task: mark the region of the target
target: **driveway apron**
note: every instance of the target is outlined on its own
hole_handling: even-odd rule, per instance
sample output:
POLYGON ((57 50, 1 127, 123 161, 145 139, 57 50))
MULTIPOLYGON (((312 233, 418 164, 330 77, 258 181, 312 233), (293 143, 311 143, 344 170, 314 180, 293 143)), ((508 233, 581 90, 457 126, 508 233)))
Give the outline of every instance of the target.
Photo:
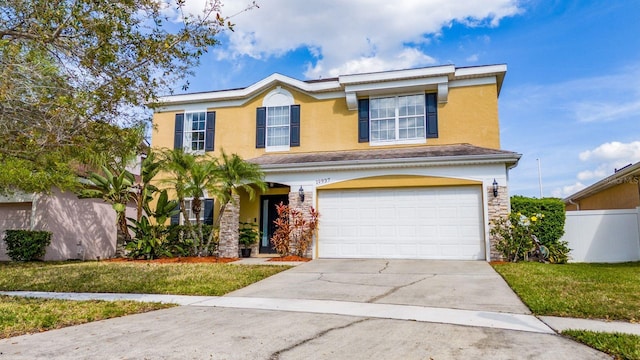
POLYGON ((271 277, 229 294, 227 296, 296 299, 333 300, 370 303, 424 306, 470 310, 505 312, 521 314, 530 314, 529 310, 487 262, 478 261, 345 259, 318 259, 271 277))

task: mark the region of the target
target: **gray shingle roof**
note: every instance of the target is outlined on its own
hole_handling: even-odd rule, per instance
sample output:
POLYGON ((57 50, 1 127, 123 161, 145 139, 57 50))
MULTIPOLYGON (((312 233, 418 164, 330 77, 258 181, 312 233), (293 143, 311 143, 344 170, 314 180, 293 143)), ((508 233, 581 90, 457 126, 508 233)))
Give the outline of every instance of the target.
POLYGON ((511 158, 515 161, 520 158, 520 154, 509 151, 479 147, 468 144, 454 144, 452 145, 432 145, 411 147, 395 148, 378 148, 363 150, 333 151, 327 152, 299 153, 274 153, 266 154, 256 158, 250 159, 248 161, 262 166, 295 164, 336 162, 365 160, 369 161, 377 159, 383 160, 418 159, 431 159, 436 160, 439 158, 466 158, 480 157, 484 158, 494 156, 497 158, 511 158))

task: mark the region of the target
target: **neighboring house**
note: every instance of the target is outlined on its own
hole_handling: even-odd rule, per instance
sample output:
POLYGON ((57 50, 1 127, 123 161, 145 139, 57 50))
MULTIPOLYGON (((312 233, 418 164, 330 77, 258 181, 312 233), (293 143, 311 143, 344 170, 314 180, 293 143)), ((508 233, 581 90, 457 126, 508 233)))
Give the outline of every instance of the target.
MULTIPOLYGON (((348 75, 323 80, 301 81, 276 73, 246 88, 163 97, 161 107, 155 111, 152 144, 155 149, 181 147, 189 151, 218 155, 221 148, 260 165, 265 173, 269 189, 250 200, 247 194, 241 193, 235 221, 258 223, 263 234, 258 250, 260 254, 273 253, 269 240, 274 231, 275 205, 283 201, 293 207, 315 206, 320 215, 319 230, 310 256, 324 258, 407 258, 488 260, 500 257, 489 240, 489 222, 509 212, 508 170, 516 166, 521 154, 500 149, 498 98, 506 71, 506 64, 457 68, 451 65, 415 69, 348 75)), ((226 241, 221 229, 220 256, 237 256, 237 241, 226 241)))
POLYGON ((634 209, 640 206, 640 162, 619 169, 615 169, 615 173, 580 191, 563 199, 567 211, 580 210, 601 210, 624 209, 634 209))
MULTIPOLYGON (((57 189, 53 189, 50 194, 22 194, 18 193, 9 197, 0 197, 0 237, 4 237, 4 231, 8 229, 19 229, 42 230, 52 232, 51 244, 47 249, 43 260, 67 260, 72 259, 85 260, 106 259, 114 256, 116 241, 116 227, 115 212, 110 204, 106 203, 99 199, 80 199, 72 192, 63 192, 57 189)), ((6 253, 6 244, 0 240, 0 261, 6 261, 10 260, 6 253)), ((135 216, 135 207, 131 205, 128 211, 129 216, 135 216)))
MULTIPOLYGON (((116 214, 111 204, 107 203, 100 199, 81 199, 74 193, 70 191, 63 192, 54 187, 49 194, 27 194, 19 192, 8 196, 0 196, 0 261, 6 261, 10 260, 6 253, 6 244, 2 239, 7 229, 41 230, 52 232, 51 244, 47 247, 44 260, 48 261, 105 259, 113 257, 116 252, 116 214)), ((134 174, 137 182, 140 178, 140 165, 144 154, 141 154, 127 170, 134 174)), ((126 211, 127 217, 135 217, 137 210, 135 204, 130 203, 126 211)), ((79 173, 87 173, 87 169, 81 168, 79 173)))

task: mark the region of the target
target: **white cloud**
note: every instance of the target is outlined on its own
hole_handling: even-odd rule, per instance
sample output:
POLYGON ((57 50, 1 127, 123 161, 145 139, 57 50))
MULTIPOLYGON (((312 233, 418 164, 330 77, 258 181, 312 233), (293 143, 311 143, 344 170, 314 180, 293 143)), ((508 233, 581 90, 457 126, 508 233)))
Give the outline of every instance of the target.
POLYGON ((579 155, 580 160, 585 161, 594 160, 598 161, 614 162, 621 161, 627 163, 632 162, 636 162, 640 160, 640 141, 636 141, 628 143, 623 143, 616 141, 605 143, 592 150, 583 151, 579 155))
POLYGON ((575 193, 585 188, 587 186, 579 182, 574 183, 574 184, 561 187, 562 188, 557 188, 552 191, 552 196, 554 197, 563 198, 567 196, 575 193))
MULTIPOLYGON (((349 1, 333 0, 321 1, 265 0, 257 2, 261 8, 242 13, 231 20, 236 24, 235 31, 227 34, 229 42, 226 48, 216 50, 219 59, 233 59, 244 55, 258 59, 277 57, 300 48, 308 48, 315 58, 313 63, 308 64, 306 76, 310 78, 333 76, 341 74, 375 71, 431 65, 437 60, 417 48, 420 44, 428 43, 431 38, 438 36, 443 28, 457 22, 473 27, 480 26, 497 26, 504 17, 512 16, 520 12, 517 0, 494 0, 457 2, 446 0, 416 0, 391 3, 387 0, 355 0, 349 1)), ((235 14, 246 6, 247 1, 229 0, 224 3, 223 15, 235 14)), ((200 9, 202 0, 189 1, 189 8, 200 9)))
POLYGON ((479 60, 479 56, 478 54, 474 54, 466 58, 466 61, 471 63, 473 62, 477 62, 479 60))

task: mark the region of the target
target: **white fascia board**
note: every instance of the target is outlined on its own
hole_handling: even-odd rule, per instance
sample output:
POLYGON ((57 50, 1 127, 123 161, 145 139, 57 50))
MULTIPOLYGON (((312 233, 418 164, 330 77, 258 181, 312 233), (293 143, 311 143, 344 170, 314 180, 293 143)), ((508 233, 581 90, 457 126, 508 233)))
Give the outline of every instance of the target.
MULTIPOLYGON (((155 113, 182 111, 192 111, 203 108, 210 109, 233 107, 241 107, 263 92, 259 92, 245 98, 231 100, 213 101, 189 103, 178 103, 161 106, 155 109, 155 113)), ((341 91, 334 92, 327 92, 315 94, 307 94, 319 100, 336 99, 345 97, 345 93, 341 91)))
POLYGON ((271 173, 292 172, 312 172, 332 170, 365 169, 388 168, 401 168, 431 166, 467 165, 486 164, 510 164, 517 163, 521 156, 520 154, 507 154, 503 155, 489 155, 467 156, 462 157, 458 156, 454 156, 440 157, 436 159, 414 158, 392 159, 352 160, 344 161, 318 162, 299 164, 287 164, 261 165, 261 169, 267 174, 271 173))
POLYGON ((430 87, 436 89, 438 84, 449 82, 447 76, 437 76, 439 77, 419 78, 407 79, 361 84, 349 85, 345 86, 345 92, 347 93, 354 92, 360 95, 372 95, 380 93, 391 92, 395 91, 398 89, 424 89, 430 87))
POLYGON ((492 77, 472 78, 468 79, 454 80, 449 82, 449 88, 463 87, 483 85, 494 84, 498 83, 496 77, 492 77))
POLYGON ((338 81, 325 81, 310 83, 305 82, 280 74, 275 73, 245 88, 239 89, 199 93, 167 96, 159 98, 158 102, 163 109, 175 104, 202 103, 215 103, 237 99, 241 101, 251 97, 253 95, 260 92, 276 83, 281 83, 298 89, 312 96, 316 93, 329 92, 334 92, 342 89, 338 81))
POLYGON ((474 77, 493 74, 506 73, 507 69, 507 64, 497 64, 499 65, 494 65, 471 67, 457 68, 455 71, 455 78, 468 77, 474 77))
POLYGON ((339 78, 339 83, 346 86, 346 85, 363 83, 382 82, 414 78, 418 78, 431 77, 439 75, 444 75, 446 76, 455 74, 455 65, 445 65, 443 66, 439 66, 415 69, 382 72, 350 75, 341 75, 339 78))

